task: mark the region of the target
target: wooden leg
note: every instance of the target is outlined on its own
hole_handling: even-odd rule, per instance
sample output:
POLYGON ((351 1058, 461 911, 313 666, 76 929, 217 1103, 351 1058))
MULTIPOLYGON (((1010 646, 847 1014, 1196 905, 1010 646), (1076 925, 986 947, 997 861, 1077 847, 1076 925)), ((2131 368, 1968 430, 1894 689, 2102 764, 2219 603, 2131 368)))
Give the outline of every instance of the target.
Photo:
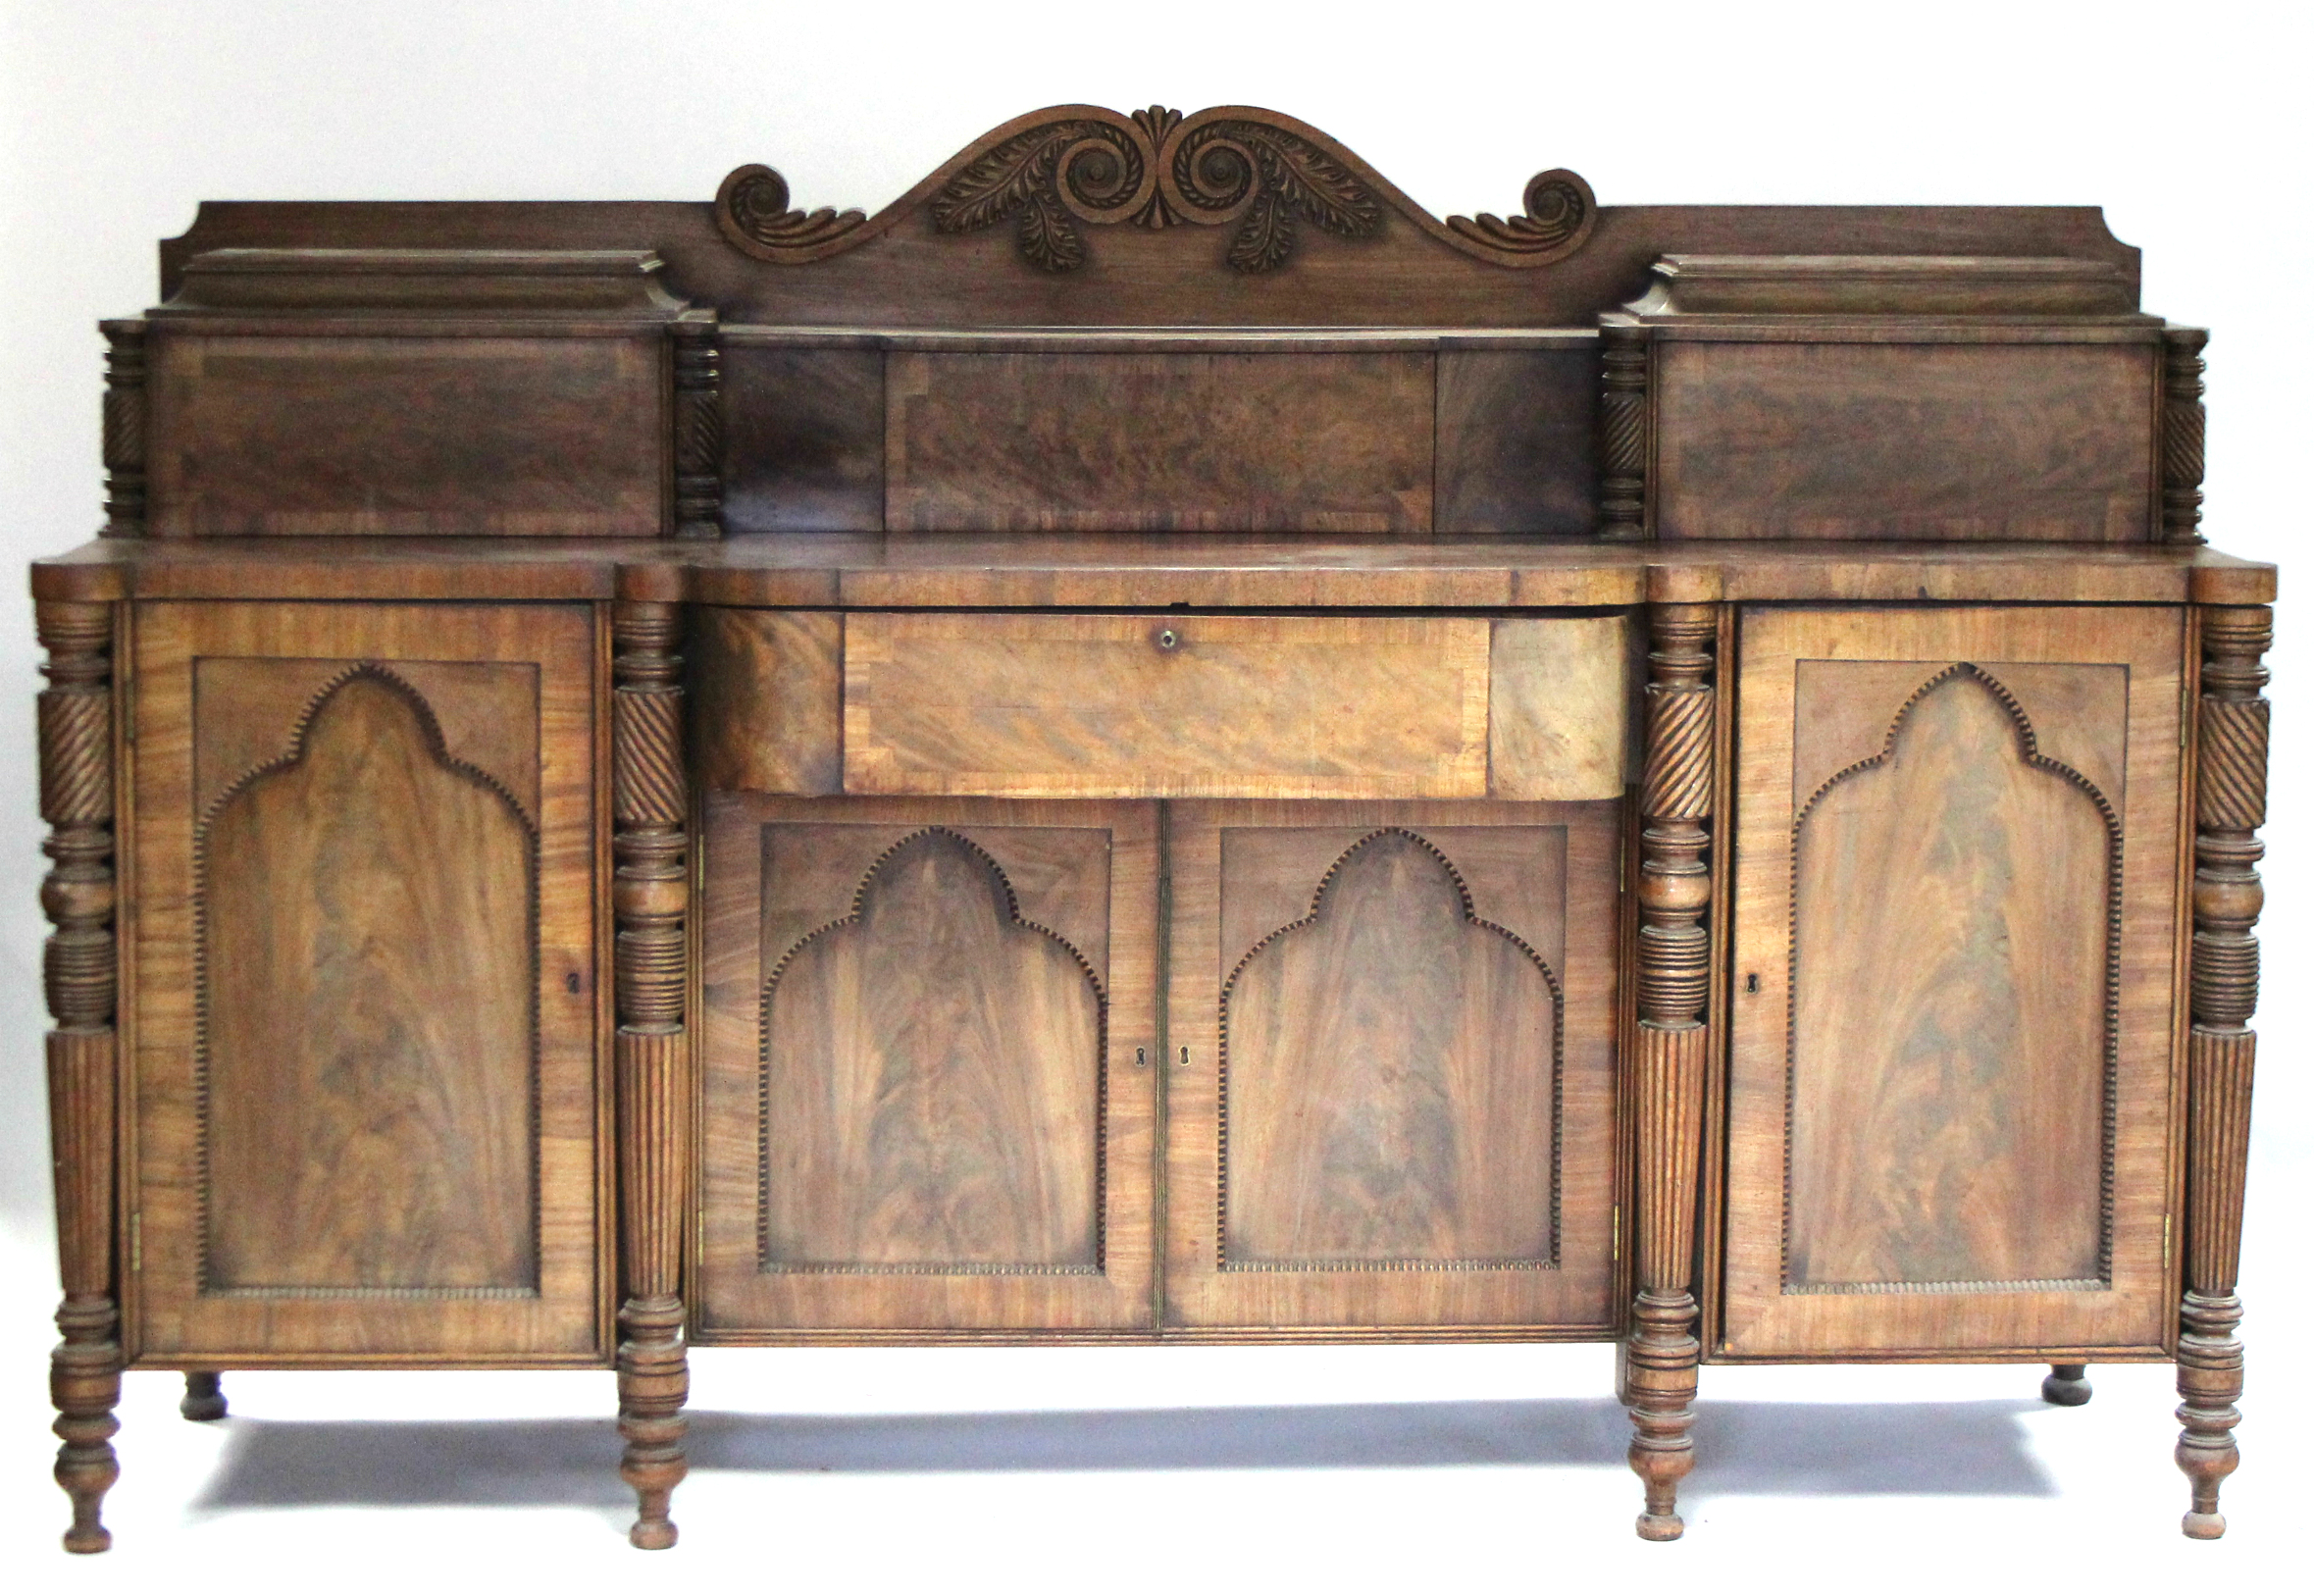
POLYGON ((2086 1364, 2052 1364, 2050 1373, 2042 1382, 2040 1392, 2043 1401, 2056 1406, 2076 1407, 2085 1405, 2090 1399, 2093 1389, 2086 1377, 2086 1364))
POLYGON ((2268 731, 2263 653, 2272 641, 2272 612, 2262 607, 2209 606, 2199 612, 2203 658, 2198 746, 2190 1032, 2188 1037, 2185 1282, 2177 1359, 2181 1432, 2175 1458, 2190 1483, 2191 1503, 2181 1527, 2189 1539, 2216 1539, 2227 1526, 2218 1505, 2220 1485, 2239 1465, 2233 1435, 2242 1384, 2243 1351, 2235 1334, 2243 1313, 2236 1293, 2256 1038, 2247 1025, 2256 1004, 2259 958, 2253 928, 2262 908, 2262 887, 2255 867, 2264 850, 2255 833, 2265 817, 2268 731))
POLYGON ((1716 606, 1664 604, 1651 607, 1646 762, 1640 796, 1639 991, 1635 1066, 1636 1160, 1635 1299, 1624 1355, 1623 1381, 1634 1428, 1627 1458, 1645 1489, 1646 1509, 1635 1525, 1642 1539, 1671 1541, 1684 1532, 1675 1505, 1679 1481, 1693 1468, 1692 1412, 1700 1354, 1693 1288, 1695 1217, 1705 1081, 1712 1036, 1708 1026, 1710 868, 1706 860, 1714 787, 1715 706, 1711 649, 1719 628, 1716 606))
POLYGON ((112 1445, 123 1363, 114 1258, 117 961, 114 919, 111 651, 113 617, 109 604, 43 602, 35 604, 37 632, 49 655, 38 710, 42 814, 52 828, 44 849, 55 865, 42 885, 42 903, 55 928, 44 956, 45 998, 58 1025, 47 1036, 47 1068, 60 1267, 66 1297, 56 1319, 63 1338, 51 1357, 51 1387, 60 1446, 54 1476, 73 1501, 73 1522, 63 1546, 73 1553, 103 1552, 112 1538, 101 1522, 101 1502, 120 1472, 112 1445))
POLYGON ((111 1298, 68 1298, 56 1317, 64 1338, 51 1357, 51 1392, 59 1416, 52 1428, 61 1441, 53 1475, 72 1500, 73 1523, 62 1539, 67 1552, 87 1554, 108 1551, 112 1537, 101 1521, 102 1500, 120 1474, 111 1439, 120 1428, 114 1411, 120 1398, 122 1355, 118 1340, 118 1313, 111 1298))
POLYGON ((688 1043, 685 1025, 689 816, 681 744, 683 660, 676 652, 683 615, 674 603, 636 602, 616 604, 612 615, 614 704, 614 913, 616 917, 617 1089, 622 1263, 626 1285, 617 1364, 624 1455, 620 1474, 637 1492, 640 1514, 629 1534, 634 1547, 656 1550, 674 1546, 678 1531, 669 1515, 672 1492, 686 1474, 684 1404, 688 1395, 686 1310, 681 1294, 687 1150, 684 1134, 688 1043))
POLYGON ((187 1371, 185 1375, 185 1393, 180 1404, 181 1417, 193 1421, 210 1421, 222 1419, 228 1416, 228 1405, 222 1391, 221 1374, 215 1371, 187 1371))

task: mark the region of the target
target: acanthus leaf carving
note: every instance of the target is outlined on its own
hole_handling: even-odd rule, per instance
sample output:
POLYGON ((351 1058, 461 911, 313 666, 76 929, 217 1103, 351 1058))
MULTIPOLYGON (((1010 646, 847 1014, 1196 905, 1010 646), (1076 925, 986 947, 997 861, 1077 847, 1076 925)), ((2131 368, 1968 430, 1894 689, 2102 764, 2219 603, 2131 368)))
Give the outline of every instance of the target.
POLYGON ((744 166, 727 177, 717 196, 715 219, 728 240, 746 253, 778 263, 801 264, 865 243, 922 206, 938 233, 970 233, 1012 221, 1022 257, 1041 270, 1058 275, 1078 270, 1091 257, 1079 224, 1130 224, 1155 231, 1185 224, 1235 228, 1222 259, 1232 269, 1251 276, 1279 270, 1295 255, 1301 222, 1346 239, 1379 237, 1388 208, 1442 243, 1489 263, 1517 268, 1548 264, 1581 247, 1597 216, 1591 189, 1577 175, 1558 168, 1539 174, 1525 186, 1523 216, 1435 219, 1325 135, 1279 114, 1243 106, 1218 107, 1189 115, 1156 104, 1127 116, 1097 107, 1067 105, 1019 119, 987 135, 902 199, 871 218, 858 211, 794 210, 785 180, 768 166, 744 166))

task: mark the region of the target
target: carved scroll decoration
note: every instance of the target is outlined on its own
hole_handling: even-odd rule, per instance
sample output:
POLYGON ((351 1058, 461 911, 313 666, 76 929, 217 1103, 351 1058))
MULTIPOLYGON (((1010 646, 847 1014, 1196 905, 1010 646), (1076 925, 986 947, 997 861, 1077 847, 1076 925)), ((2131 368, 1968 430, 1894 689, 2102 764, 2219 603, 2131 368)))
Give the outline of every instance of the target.
POLYGON ((1911 693, 1893 715, 1877 751, 1830 774, 1799 804, 1792 821, 1788 876, 1784 1126, 1780 1289, 1789 1295, 1962 1294, 2110 1290, 2119 1106, 2122 935, 2124 918, 2123 823, 2109 798, 2084 774, 2041 752, 2032 723, 2012 692, 1982 667, 1962 661, 1936 671, 1911 693), (1981 1279, 1815 1282, 1794 1279, 1792 1227, 1795 1210, 1791 1130, 1799 1115, 1800 852, 1803 829, 1820 804, 1846 782, 1889 764, 1908 720, 1928 696, 1963 677, 1981 686, 2013 725, 2023 762, 2078 791, 2093 804, 2106 838, 2099 1091, 2098 1213, 2094 1274, 2082 1278, 1981 1279))
POLYGON ((1234 227, 1223 260, 1233 270, 1251 275, 1275 271, 1292 259, 1302 224, 1350 239, 1376 237, 1389 210, 1441 242, 1482 261, 1509 267, 1540 267, 1580 248, 1596 221, 1596 200, 1581 177, 1563 169, 1540 173, 1525 187, 1522 216, 1434 219, 1327 135, 1291 118, 1254 107, 1216 107, 1190 115, 1155 105, 1126 115, 1094 106, 1061 106, 1018 118, 978 140, 900 200, 872 218, 855 211, 791 209, 787 182, 768 166, 743 166, 725 179, 714 207, 719 228, 735 247, 763 260, 798 265, 865 243, 921 207, 938 232, 960 233, 1012 223, 1023 259, 1046 273, 1074 272, 1089 259, 1081 225, 1234 227))
POLYGON ((688 1064, 686 950, 689 903, 689 801, 681 738, 683 714, 682 608, 669 602, 624 602, 613 606, 613 827, 617 1103, 622 1287, 617 1357, 623 1477, 638 1492, 639 1514, 629 1538, 640 1549, 672 1547, 678 1532, 668 1514, 672 1492, 688 1471, 683 1406, 688 1397, 687 1317, 681 1283, 688 1150, 684 1129, 688 1064))
POLYGON ((1692 1411, 1701 1350, 1695 1332, 1694 1246, 1705 1074, 1709 1056, 1710 864, 1717 713, 1713 653, 1719 611, 1709 604, 1651 605, 1645 762, 1639 801, 1642 823, 1639 888, 1638 1028, 1634 1108, 1637 1134, 1636 1296, 1625 1353, 1626 1396, 1634 1426, 1628 1461, 1645 1485, 1647 1503, 1636 1528, 1643 1539, 1670 1540, 1684 1532, 1676 1508, 1676 1485, 1693 1468, 1692 1411))
POLYGON ((2198 545, 2206 541, 2200 531, 2206 421, 2203 399, 2205 364, 2201 352, 2209 339, 2205 330, 2168 326, 2163 331, 2163 390, 2161 469, 2164 541, 2198 545))
POLYGON ((1530 944, 1508 928, 1478 916, 1466 880, 1438 847, 1412 829, 1393 826, 1368 833, 1333 861, 1320 880, 1306 914, 1268 933, 1239 959, 1222 984, 1219 1002, 1219 1049, 1216 1112, 1218 1135, 1214 1262, 1221 1273, 1303 1272, 1546 1270, 1560 1268, 1564 1078, 1565 994, 1559 975, 1530 944), (1548 1252, 1540 1256, 1472 1258, 1256 1259, 1233 1255, 1229 1245, 1230 1111, 1232 1000, 1251 968, 1287 939, 1311 930, 1325 913, 1336 882, 1362 853, 1395 841, 1419 851, 1444 874, 1459 899, 1465 932, 1495 936, 1511 946, 1539 974, 1552 1005, 1551 1049, 1548 1252))
POLYGON ((2218 1507, 2220 1486, 2239 1462, 2232 1432, 2238 1420, 2244 1357, 2236 1333, 2243 1313, 2237 1287, 2256 1036, 2247 1026, 2256 1004, 2260 958, 2253 928, 2262 909, 2263 890, 2256 869, 2264 849, 2256 834, 2265 819, 2269 707, 2262 656, 2272 642, 2272 611, 2264 606, 2225 606, 2201 610, 2202 658, 2187 1090, 2187 1163, 2184 1292, 2177 1359, 2182 1432, 2175 1457, 2190 1482, 2192 1502, 2182 1528, 2189 1538, 2217 1539, 2227 1527, 2218 1507))
POLYGON ((120 1472, 112 1446, 123 1365, 115 1268, 115 1137, 118 968, 115 924, 112 607, 108 604, 42 601, 35 605, 37 636, 49 656, 37 711, 41 815, 51 830, 42 849, 54 863, 41 888, 42 904, 54 928, 43 954, 45 997, 56 1026, 47 1036, 47 1068, 63 1303, 55 1318, 63 1338, 51 1356, 51 1385, 60 1448, 53 1472, 73 1502, 73 1522, 63 1539, 68 1552, 92 1553, 108 1549, 111 1535, 101 1522, 101 1502, 120 1472))

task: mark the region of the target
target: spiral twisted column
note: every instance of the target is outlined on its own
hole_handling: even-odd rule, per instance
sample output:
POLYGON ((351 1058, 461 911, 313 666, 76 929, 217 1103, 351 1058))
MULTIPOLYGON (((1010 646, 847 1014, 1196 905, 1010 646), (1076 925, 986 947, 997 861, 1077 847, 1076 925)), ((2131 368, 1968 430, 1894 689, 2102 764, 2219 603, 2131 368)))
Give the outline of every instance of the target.
POLYGON ((1708 1055, 1710 849, 1717 713, 1713 651, 1720 612, 1711 604, 1657 604, 1649 612, 1652 641, 1646 695, 1646 751, 1641 791, 1636 1082, 1636 1294, 1625 1351, 1625 1393, 1634 1426, 1628 1461, 1646 1488, 1646 1510, 1636 1521, 1641 1538, 1674 1540, 1684 1529, 1676 1509, 1677 1483, 1693 1468, 1692 1407, 1700 1356, 1692 1274, 1705 1077, 1708 1055))
POLYGON ((2211 606, 2200 611, 2203 662, 2200 699, 2187 1095, 2187 1179, 2185 1229, 2185 1283, 2177 1360, 2182 1432, 2175 1455, 2192 1489, 2183 1533, 2194 1539, 2217 1539, 2227 1527, 2217 1502, 2222 1481, 2239 1466, 2234 1434, 2243 1383, 2243 1351, 2235 1333, 2243 1315, 2237 1285, 2256 1036, 2246 1025, 2256 1006, 2259 952, 2252 930, 2262 908, 2263 891, 2255 868, 2264 850, 2255 833, 2265 818, 2268 735, 2267 672, 2261 660, 2272 640, 2272 611, 2263 606, 2211 606))

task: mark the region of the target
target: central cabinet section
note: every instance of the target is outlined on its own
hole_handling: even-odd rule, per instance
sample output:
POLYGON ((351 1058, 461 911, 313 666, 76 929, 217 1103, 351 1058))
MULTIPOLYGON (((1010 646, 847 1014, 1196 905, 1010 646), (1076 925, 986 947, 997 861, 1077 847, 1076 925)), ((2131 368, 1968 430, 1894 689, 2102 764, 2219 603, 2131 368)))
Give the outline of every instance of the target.
POLYGON ((1488 1329, 1529 1337, 1612 1330, 1619 1269, 1616 951, 1625 931, 1620 878, 1628 636, 1621 618, 859 615, 705 611, 696 662, 704 814, 698 1336, 712 1342, 868 1334, 1243 1335, 1488 1329))

